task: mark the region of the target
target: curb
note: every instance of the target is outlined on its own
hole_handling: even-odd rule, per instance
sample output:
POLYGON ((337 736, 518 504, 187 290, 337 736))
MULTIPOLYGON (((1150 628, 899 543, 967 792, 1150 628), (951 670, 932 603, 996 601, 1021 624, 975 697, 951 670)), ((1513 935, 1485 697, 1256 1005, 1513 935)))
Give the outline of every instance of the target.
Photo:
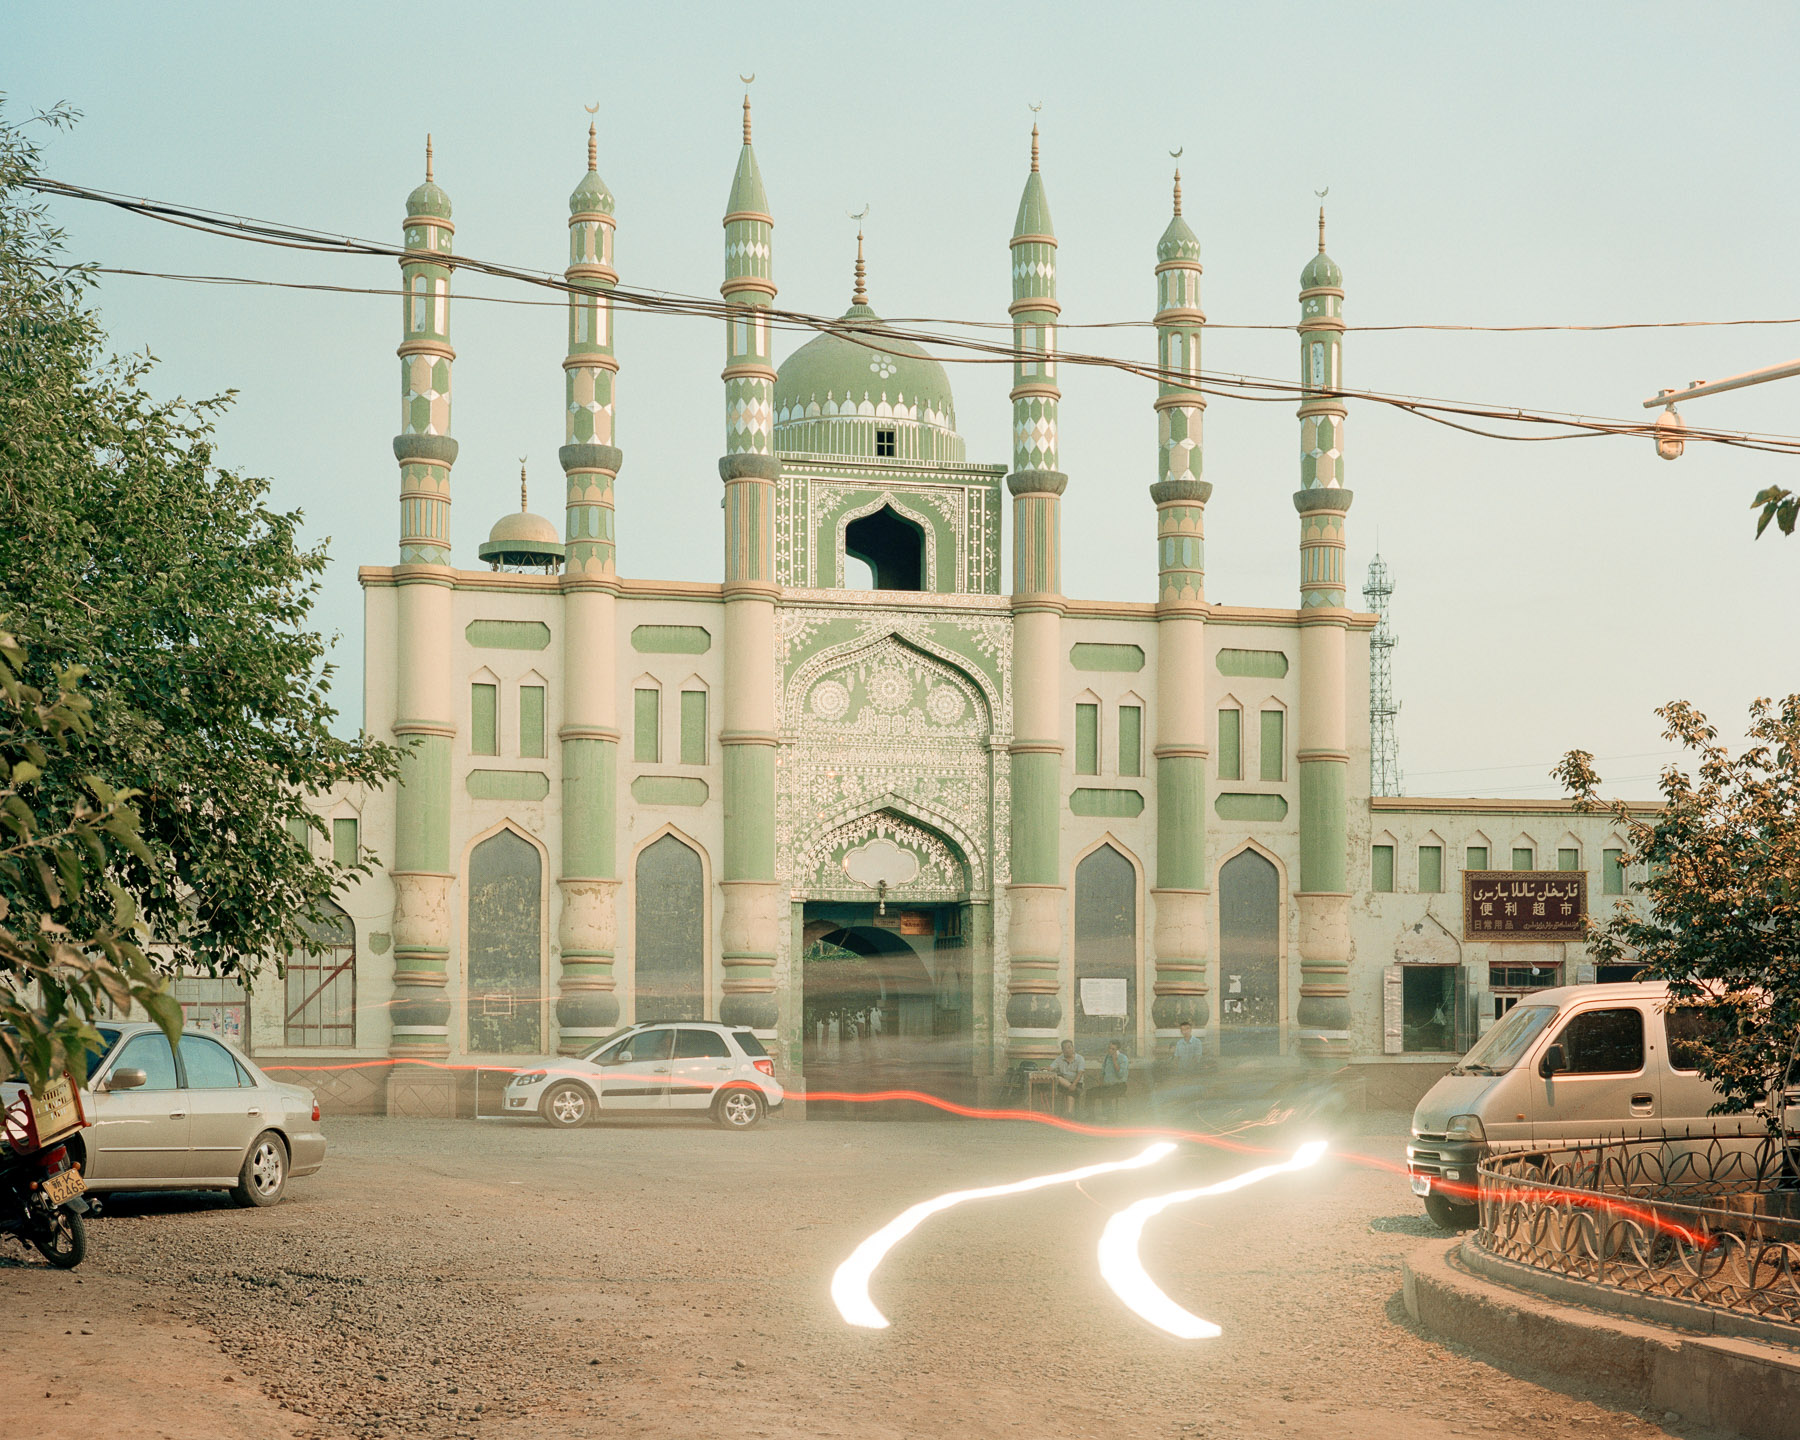
POLYGON ((1694 1422, 1735 1431, 1751 1440, 1792 1440, 1796 1413, 1800 1411, 1800 1351, 1755 1340, 1695 1333, 1564 1305, 1477 1277, 1457 1263, 1460 1241, 1429 1240, 1403 1261, 1404 1302, 1409 1315, 1426 1330, 1503 1362, 1610 1394, 1635 1409, 1671 1410, 1694 1422))

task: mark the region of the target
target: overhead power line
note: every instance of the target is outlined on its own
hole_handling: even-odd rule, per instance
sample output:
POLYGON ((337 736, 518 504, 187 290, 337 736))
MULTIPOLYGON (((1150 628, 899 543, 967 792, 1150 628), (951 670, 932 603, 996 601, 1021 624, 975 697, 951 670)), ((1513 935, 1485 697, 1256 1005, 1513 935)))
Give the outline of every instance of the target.
MULTIPOLYGON (((1654 434, 1654 422, 1605 418, 1481 403, 1349 389, 1308 389, 1297 383, 1264 377, 1213 372, 1187 373, 1108 355, 1062 350, 1056 358, 1062 363, 1114 370, 1215 395, 1277 403, 1306 398, 1341 398, 1388 406, 1444 426, 1491 439, 1534 442, 1654 434), (1554 433, 1520 434, 1489 429, 1470 421, 1530 427, 1561 426, 1554 433)), ((392 244, 181 205, 125 196, 40 177, 23 182, 39 192, 104 204, 156 220, 218 237, 288 249, 396 260, 410 253, 392 244)), ((773 328, 833 334, 876 351, 895 339, 962 352, 938 357, 956 363, 1012 364, 1017 356, 1012 345, 887 322, 872 324, 771 307, 757 311, 773 328)), ((607 292, 611 304, 646 313, 727 319, 740 311, 726 300, 619 286, 607 292)), ((560 275, 464 255, 432 258, 454 268, 564 293, 592 295, 590 288, 571 284, 560 275)), ((1685 440, 1779 453, 1800 454, 1800 437, 1690 428, 1683 432, 1685 440)), ((285 284, 223 277, 217 283, 285 284)))

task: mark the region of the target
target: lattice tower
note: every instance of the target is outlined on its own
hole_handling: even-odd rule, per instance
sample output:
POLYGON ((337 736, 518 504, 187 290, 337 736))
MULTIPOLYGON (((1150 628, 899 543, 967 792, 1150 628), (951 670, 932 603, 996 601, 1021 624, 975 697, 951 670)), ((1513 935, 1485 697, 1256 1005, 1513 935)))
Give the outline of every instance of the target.
POLYGON ((1402 794, 1403 780, 1399 764, 1396 722, 1400 706, 1393 693, 1391 655, 1397 641, 1390 624, 1390 606, 1393 584, 1389 569, 1378 553, 1370 563, 1363 593, 1366 608, 1375 613, 1379 619, 1370 636, 1369 722, 1371 751, 1370 792, 1372 796, 1396 796, 1402 794))

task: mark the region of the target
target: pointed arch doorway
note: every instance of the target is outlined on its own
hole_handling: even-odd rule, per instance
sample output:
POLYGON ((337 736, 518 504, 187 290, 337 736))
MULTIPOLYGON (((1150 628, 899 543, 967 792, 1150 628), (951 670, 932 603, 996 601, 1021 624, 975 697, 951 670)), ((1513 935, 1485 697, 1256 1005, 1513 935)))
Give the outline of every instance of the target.
POLYGON ((1228 859, 1219 871, 1219 971, 1220 979, 1219 1048, 1222 1059, 1279 1054, 1281 1026, 1279 971, 1281 904, 1280 874, 1273 862, 1254 849, 1246 849, 1228 859))

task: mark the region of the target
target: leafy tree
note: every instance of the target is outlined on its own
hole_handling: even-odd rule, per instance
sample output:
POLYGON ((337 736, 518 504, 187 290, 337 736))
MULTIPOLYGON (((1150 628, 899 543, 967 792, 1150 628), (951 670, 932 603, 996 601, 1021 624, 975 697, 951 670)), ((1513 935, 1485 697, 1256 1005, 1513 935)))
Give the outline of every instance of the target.
POLYGON ((26 658, 13 636, 0 631, 0 1076, 20 1075, 34 1092, 67 1068, 84 1080, 86 1052, 100 1045, 93 1023, 104 1001, 121 1010, 136 1001, 175 1039, 183 1023, 180 1008, 136 942, 136 908, 131 896, 109 876, 121 855, 144 853, 131 791, 117 791, 95 776, 79 773, 82 742, 92 732, 91 703, 79 692, 80 670, 65 669, 50 697, 18 680, 26 658), (70 925, 94 890, 112 908, 108 922, 95 930, 70 925))
MULTIPOLYGON (((90 267, 64 263, 64 241, 32 187, 42 170, 38 146, 0 110, 0 611, 19 639, 18 683, 45 694, 63 694, 61 676, 85 665, 83 688, 94 704, 85 724, 62 729, 69 760, 33 779, 35 806, 64 819, 101 802, 86 777, 100 776, 133 795, 137 841, 108 853, 105 884, 66 892, 58 920, 74 937, 125 933, 116 917, 128 901, 141 945, 165 968, 250 977, 306 941, 304 925, 350 870, 367 871, 370 856, 346 868, 312 855, 307 832, 325 833, 306 799, 339 784, 383 785, 397 773, 393 746, 333 735, 325 638, 307 627, 326 562, 325 547, 300 545, 301 514, 270 508, 267 482, 215 465, 214 424, 231 395, 190 403, 151 395, 152 357, 107 358, 99 317, 84 303, 96 280, 90 267)), ((74 120, 61 107, 36 119, 58 129, 74 120)), ((0 885, 15 908, 29 898, 0 885)))
MULTIPOLYGON (((1659 781, 1665 804, 1653 817, 1598 797, 1600 781, 1588 752, 1571 750, 1553 772, 1571 792, 1579 809, 1612 813, 1629 843, 1624 863, 1649 865, 1640 909, 1619 905, 1607 919, 1590 918, 1589 950, 1599 964, 1638 964, 1641 978, 1668 981, 1672 1000, 1705 1011, 1704 1037, 1697 1044, 1700 1071, 1724 1093, 1716 1112, 1747 1112, 1767 1102, 1791 1067, 1800 1035, 1800 695, 1791 695, 1775 707, 1765 698, 1752 703, 1748 746, 1734 758, 1702 714, 1683 701, 1659 708, 1666 738, 1696 753, 1695 774, 1671 764, 1659 781)), ((1782 1107, 1774 1103, 1766 1112, 1771 1130, 1780 1129, 1782 1107)))

